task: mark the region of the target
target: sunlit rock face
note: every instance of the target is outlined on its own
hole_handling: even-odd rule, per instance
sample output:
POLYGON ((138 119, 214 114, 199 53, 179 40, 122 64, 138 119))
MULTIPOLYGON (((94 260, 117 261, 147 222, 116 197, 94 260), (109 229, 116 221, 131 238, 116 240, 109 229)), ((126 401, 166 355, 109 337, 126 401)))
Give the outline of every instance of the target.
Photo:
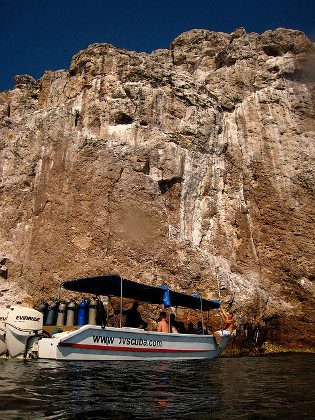
POLYGON ((0 291, 2 304, 21 302, 33 304, 41 299, 56 296, 60 281, 101 274, 118 273, 126 278, 156 285, 168 285, 172 288, 190 293, 197 292, 208 298, 218 299, 218 283, 224 304, 234 311, 238 323, 265 321, 271 328, 269 338, 285 344, 307 346, 312 345, 312 310, 314 303, 314 123, 315 49, 309 39, 301 32, 287 29, 247 34, 242 27, 231 34, 194 30, 182 34, 172 42, 169 50, 158 50, 148 54, 120 50, 108 44, 94 44, 74 55, 69 70, 48 71, 37 82, 30 76, 15 76, 15 89, 0 94, 0 157, 1 179, 0 291))

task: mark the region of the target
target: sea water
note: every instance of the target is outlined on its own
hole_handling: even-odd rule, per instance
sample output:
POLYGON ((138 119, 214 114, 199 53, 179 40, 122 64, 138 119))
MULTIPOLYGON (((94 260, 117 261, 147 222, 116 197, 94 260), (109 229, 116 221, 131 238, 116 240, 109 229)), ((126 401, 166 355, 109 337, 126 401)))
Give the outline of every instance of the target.
POLYGON ((113 419, 128 418, 135 419, 152 418, 171 419, 176 418, 199 419, 291 419, 314 418, 315 413, 314 378, 315 354, 283 354, 255 357, 224 358, 196 361, 82 362, 65 362, 38 360, 0 360, 0 419, 113 419))

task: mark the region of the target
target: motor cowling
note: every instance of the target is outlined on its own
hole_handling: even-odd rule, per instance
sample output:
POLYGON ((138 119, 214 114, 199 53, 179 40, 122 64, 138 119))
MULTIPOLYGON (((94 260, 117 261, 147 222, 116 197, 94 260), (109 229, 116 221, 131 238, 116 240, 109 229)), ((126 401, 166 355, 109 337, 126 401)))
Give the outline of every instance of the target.
POLYGON ((14 357, 26 354, 33 338, 42 332, 43 322, 43 314, 37 310, 29 308, 14 306, 9 309, 9 311, 5 326, 5 341, 9 356, 14 357))
POLYGON ((6 352, 7 350, 7 348, 5 342, 5 324, 7 320, 7 317, 9 309, 5 308, 0 308, 0 355, 6 352))

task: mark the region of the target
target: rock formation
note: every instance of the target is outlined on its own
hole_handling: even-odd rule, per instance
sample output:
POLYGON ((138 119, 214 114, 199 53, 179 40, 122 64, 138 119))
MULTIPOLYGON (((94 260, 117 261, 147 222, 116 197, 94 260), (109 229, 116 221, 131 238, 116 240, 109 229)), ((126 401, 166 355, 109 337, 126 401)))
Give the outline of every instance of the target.
POLYGON ((315 292, 314 281, 314 147, 315 47, 302 32, 280 28, 260 35, 240 28, 229 34, 196 29, 182 34, 172 42, 169 50, 157 50, 149 54, 120 50, 108 44, 94 44, 74 55, 69 70, 48 71, 37 81, 28 75, 14 76, 15 88, 0 94, 0 165, 1 169, 0 208, 0 299, 3 305, 21 302, 33 305, 42 298, 56 296, 60 281, 101 274, 119 273, 126 278, 201 294, 208 298, 218 299, 218 282, 224 304, 234 311, 239 324, 247 322, 264 322, 269 328, 269 339, 292 346, 314 346, 312 313, 315 292))

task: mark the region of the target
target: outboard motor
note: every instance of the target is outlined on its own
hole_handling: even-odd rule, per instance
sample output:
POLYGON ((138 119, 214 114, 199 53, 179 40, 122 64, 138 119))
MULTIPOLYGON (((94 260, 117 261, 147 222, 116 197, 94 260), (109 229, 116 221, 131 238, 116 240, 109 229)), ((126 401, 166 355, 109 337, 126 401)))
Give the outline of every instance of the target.
POLYGON ((47 316, 48 306, 48 304, 44 299, 39 306, 37 310, 43 314, 43 319, 45 320, 47 316))
POLYGON ((9 309, 5 308, 0 308, 0 355, 6 352, 7 350, 7 348, 5 342, 5 322, 7 321, 7 317, 9 309))
POLYGON ((51 303, 48 307, 48 311, 45 325, 49 326, 52 325, 56 325, 57 312, 59 304, 58 301, 55 300, 55 301, 51 303))
POLYGON ((88 320, 88 324, 95 325, 97 325, 97 319, 98 301, 95 295, 91 300, 90 303, 89 307, 88 320))
POLYGON ((9 355, 9 356, 14 357, 21 355, 25 356, 36 336, 42 332, 43 322, 43 314, 35 309, 14 306, 10 308, 7 319, 5 329, 5 340, 9 355))
POLYGON ((84 297, 82 301, 79 305, 78 320, 78 325, 85 325, 86 323, 86 318, 88 306, 87 300, 84 297))
POLYGON ((75 324, 75 320, 77 308, 77 305, 74 299, 71 299, 70 303, 68 304, 67 315, 66 325, 68 326, 72 326, 75 324))
POLYGON ((58 314, 56 324, 57 326, 61 326, 65 325, 65 320, 67 309, 67 305, 65 301, 61 301, 59 305, 58 312, 58 314))

